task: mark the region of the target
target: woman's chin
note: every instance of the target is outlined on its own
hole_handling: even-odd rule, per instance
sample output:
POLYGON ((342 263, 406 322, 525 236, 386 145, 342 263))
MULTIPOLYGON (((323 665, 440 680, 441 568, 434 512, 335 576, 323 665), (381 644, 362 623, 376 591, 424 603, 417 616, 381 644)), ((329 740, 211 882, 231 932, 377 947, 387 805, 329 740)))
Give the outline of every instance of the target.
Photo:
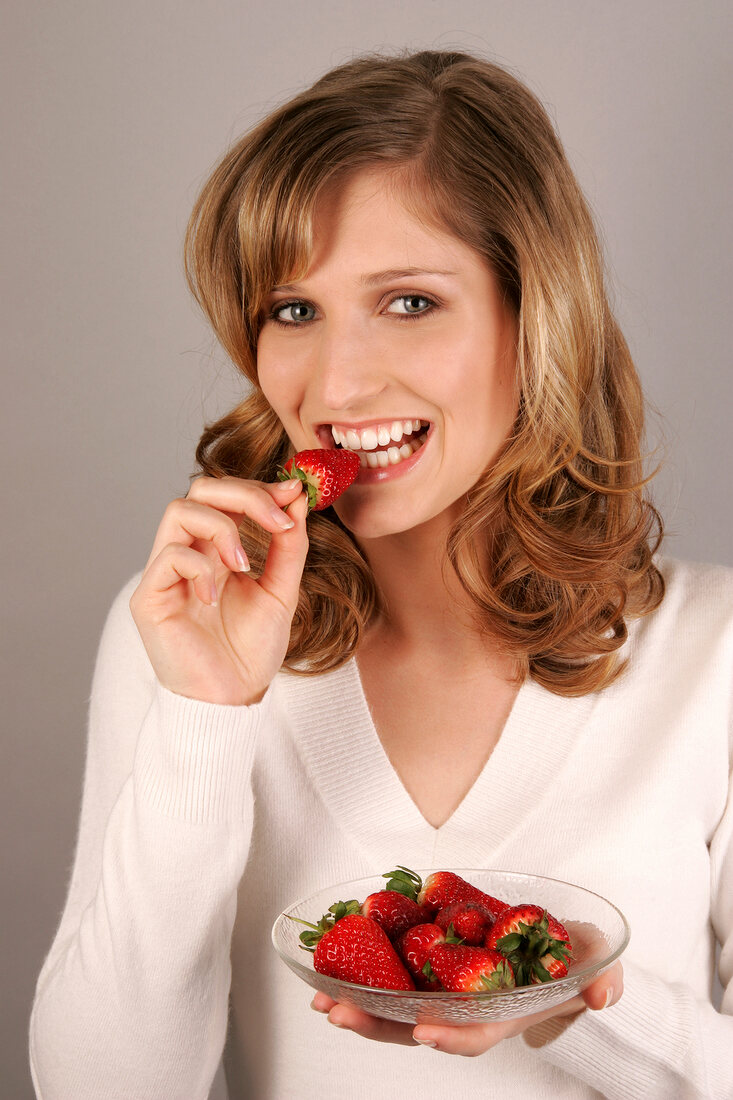
POLYGON ((460 506, 454 515, 452 507, 438 512, 410 506, 410 502, 404 499, 388 504, 385 500, 378 501, 361 498, 357 486, 353 486, 334 506, 334 510, 343 524, 359 542, 409 534, 417 536, 424 534, 434 541, 444 528, 446 535, 453 522, 457 519, 460 506))

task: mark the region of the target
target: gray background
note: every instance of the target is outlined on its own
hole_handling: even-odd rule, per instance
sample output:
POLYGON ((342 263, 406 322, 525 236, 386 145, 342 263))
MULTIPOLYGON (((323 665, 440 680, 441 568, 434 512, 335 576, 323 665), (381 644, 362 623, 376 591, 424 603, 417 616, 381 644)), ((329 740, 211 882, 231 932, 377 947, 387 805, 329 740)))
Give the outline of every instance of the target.
POLYGON ((730 369, 731 235, 730 5, 726 3, 451 0, 447 3, 276 3, 71 0, 65 4, 16 0, 7 7, 2 63, 3 162, 2 257, 3 630, 2 826, 4 870, 1 1093, 14 1100, 32 1096, 26 1062, 26 1028, 35 979, 59 918, 73 854, 84 754, 86 710, 95 650, 107 608, 121 585, 144 564, 165 503, 186 491, 201 425, 235 403, 242 386, 206 329, 185 289, 180 254, 185 224, 198 187, 227 144, 262 115, 333 66, 364 50, 405 46, 472 49, 514 68, 547 103, 603 230, 616 308, 658 417, 650 423, 652 444, 666 438, 666 468, 653 489, 671 532, 666 549, 677 556, 733 563, 729 501, 731 374, 730 369))

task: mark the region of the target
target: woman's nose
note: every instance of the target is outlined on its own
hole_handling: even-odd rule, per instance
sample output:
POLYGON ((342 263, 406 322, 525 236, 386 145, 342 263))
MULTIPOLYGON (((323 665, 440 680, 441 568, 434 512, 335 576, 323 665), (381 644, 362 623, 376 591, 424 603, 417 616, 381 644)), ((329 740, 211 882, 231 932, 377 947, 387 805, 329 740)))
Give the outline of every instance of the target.
POLYGON ((318 396, 325 408, 334 411, 351 409, 358 410, 381 392, 386 384, 384 349, 378 349, 363 328, 352 328, 325 333, 317 352, 316 384, 319 390, 318 396))

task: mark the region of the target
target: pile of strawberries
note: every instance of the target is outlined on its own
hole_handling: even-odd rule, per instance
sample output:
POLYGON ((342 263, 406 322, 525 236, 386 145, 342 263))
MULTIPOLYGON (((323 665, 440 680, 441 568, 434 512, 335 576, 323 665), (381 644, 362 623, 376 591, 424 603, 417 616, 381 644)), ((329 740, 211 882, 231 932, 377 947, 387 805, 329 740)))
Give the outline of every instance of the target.
POLYGON ((572 948, 567 930, 545 908, 529 903, 513 906, 487 894, 453 872, 441 871, 429 875, 424 883, 416 873, 401 866, 383 877, 388 879, 386 888, 369 895, 363 903, 356 900, 335 902, 316 925, 301 921, 309 929, 299 935, 303 948, 314 953, 314 970, 342 980, 383 989, 466 992, 506 989, 559 979, 567 975, 572 948))

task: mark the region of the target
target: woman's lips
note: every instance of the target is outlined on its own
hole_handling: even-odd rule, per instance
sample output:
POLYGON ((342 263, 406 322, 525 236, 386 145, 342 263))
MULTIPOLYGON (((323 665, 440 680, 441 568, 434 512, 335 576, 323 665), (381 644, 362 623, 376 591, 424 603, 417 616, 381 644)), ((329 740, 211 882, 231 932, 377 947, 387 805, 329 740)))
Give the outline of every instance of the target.
POLYGON ((360 457, 360 472, 354 484, 367 484, 387 481, 409 472, 416 466, 432 433, 433 426, 431 421, 415 419, 389 422, 393 430, 390 438, 381 445, 376 439, 372 439, 370 429, 387 422, 376 422, 353 429, 334 424, 320 424, 316 430, 321 445, 328 449, 335 447, 351 450, 360 457), (349 441, 358 445, 352 446, 342 443, 347 431, 353 434, 349 441), (396 430, 401 423, 403 434, 396 430), (358 443, 367 444, 360 447, 358 443))

